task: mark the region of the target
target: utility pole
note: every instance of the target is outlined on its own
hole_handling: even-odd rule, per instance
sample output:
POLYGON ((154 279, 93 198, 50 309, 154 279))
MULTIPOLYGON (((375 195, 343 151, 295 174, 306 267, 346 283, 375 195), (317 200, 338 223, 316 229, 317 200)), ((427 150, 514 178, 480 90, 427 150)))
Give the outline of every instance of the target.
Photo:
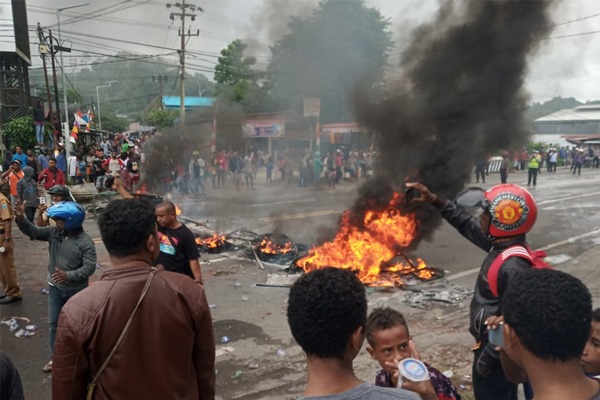
POLYGON ((165 74, 164 76, 158 75, 156 78, 153 74, 152 80, 153 78, 153 82, 158 81, 159 83, 159 93, 161 105, 161 108, 164 112, 163 95, 163 81, 166 82, 168 81, 167 77, 165 74))
POLYGON ((54 128, 56 132, 56 126, 58 126, 60 130, 58 131, 62 131, 62 127, 60 111, 60 107, 58 90, 58 86, 56 70, 55 61, 55 54, 58 50, 55 48, 55 44, 53 42, 54 39, 52 35, 52 31, 49 29, 49 37, 50 47, 51 61, 53 77, 54 93, 56 104, 56 122, 54 128))
POLYGON ((180 117, 181 125, 185 126, 185 57, 186 37, 199 36, 199 30, 194 34, 192 34, 189 28, 187 34, 185 32, 185 18, 190 17, 193 22, 197 16, 193 12, 198 12, 202 13, 204 10, 200 7, 193 4, 186 4, 185 0, 180 3, 166 3, 167 8, 175 7, 180 9, 181 13, 170 13, 170 19, 174 21, 176 16, 181 19, 182 25, 178 35, 181 37, 181 49, 179 50, 180 60, 180 117), (187 13, 188 9, 191 13, 187 13))
POLYGON ((71 48, 62 47, 61 39, 60 20, 60 13, 65 10, 76 8, 84 6, 89 5, 89 3, 82 3, 84 4, 79 4, 61 8, 58 8, 56 13, 57 19, 58 40, 59 44, 58 49, 60 52, 60 60, 62 76, 63 96, 64 107, 65 117, 65 125, 63 129, 64 138, 65 142, 65 151, 68 156, 71 152, 69 115, 68 107, 67 90, 65 79, 65 67, 63 59, 63 52, 71 52, 71 48))
MULTIPOLYGON (((54 128, 54 115, 52 105, 52 100, 49 83, 47 70, 46 59, 45 57, 49 50, 45 42, 45 39, 43 35, 43 30, 38 22, 37 32, 40 43, 39 46, 39 52, 42 59, 47 97, 49 110, 49 116, 51 123, 54 128)), ((57 141, 56 134, 54 135, 54 140, 57 141)))

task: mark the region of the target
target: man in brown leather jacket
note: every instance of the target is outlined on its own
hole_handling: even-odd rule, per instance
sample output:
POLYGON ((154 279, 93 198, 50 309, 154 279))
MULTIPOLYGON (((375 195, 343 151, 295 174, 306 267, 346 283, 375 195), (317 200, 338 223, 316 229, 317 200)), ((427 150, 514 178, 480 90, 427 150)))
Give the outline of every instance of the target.
POLYGON ((166 271, 159 267, 150 281, 152 263, 159 251, 154 209, 151 205, 141 200, 128 199, 112 201, 100 217, 99 224, 102 239, 111 258, 112 268, 103 275, 102 279, 70 299, 61 312, 55 346, 52 385, 53 399, 69 400, 85 398, 87 384, 96 374, 111 352, 131 315, 144 289, 145 284, 149 282, 148 290, 132 320, 123 340, 109 360, 106 369, 98 378, 93 399, 215 399, 215 350, 211 317, 203 287, 185 275, 166 271))

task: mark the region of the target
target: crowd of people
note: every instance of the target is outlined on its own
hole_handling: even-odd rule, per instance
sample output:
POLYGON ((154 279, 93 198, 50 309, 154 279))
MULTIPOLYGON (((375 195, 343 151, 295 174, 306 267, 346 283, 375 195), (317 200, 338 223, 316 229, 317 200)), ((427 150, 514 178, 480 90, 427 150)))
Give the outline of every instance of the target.
MULTIPOLYGON (((51 358, 42 369, 52 375, 53 398, 160 398, 211 399, 215 397, 215 349, 213 328, 194 234, 178 219, 174 203, 151 204, 129 193, 138 181, 143 154, 141 141, 116 136, 105 139, 68 157, 60 143, 50 156, 44 148, 38 157, 18 147, 4 160, 0 190, 0 260, 1 306, 23 300, 14 263, 13 222, 27 238, 48 243, 48 327, 51 358), (105 190, 107 176, 123 199, 110 202, 97 223, 112 266, 97 283, 89 287, 89 277, 96 272, 97 258, 94 243, 84 229, 85 211, 72 197, 65 183, 94 182, 98 190, 105 190), (39 193, 38 184, 43 184, 46 193, 39 193)), ((470 333, 474 338, 472 376, 475 399, 518 400, 518 384, 523 384, 527 399, 600 399, 600 382, 593 377, 600 375, 600 310, 592 311, 591 295, 583 283, 566 273, 555 271, 542 261, 543 255, 530 250, 526 236, 536 223, 537 205, 526 188, 504 183, 486 190, 468 189, 451 201, 439 197, 421 183, 406 184, 421 194, 410 201, 432 212, 438 212, 459 233, 487 253, 478 275, 470 308, 470 333), (492 332, 503 340, 493 339, 492 332), (476 216, 467 211, 477 209, 476 216)), ((426 379, 415 381, 405 376, 398 364, 407 359, 421 360, 406 319, 398 309, 378 308, 368 311, 364 286, 352 273, 332 266, 300 276, 289 292, 287 319, 293 337, 307 355, 308 381, 302 399, 389 399, 458 400, 462 397, 449 378, 423 359, 426 379), (366 351, 380 366, 371 384, 363 382, 354 375, 353 362, 367 340, 366 351)), ((217 152, 208 163, 197 150, 174 171, 172 182, 164 182, 185 193, 192 191, 206 195, 206 179, 210 177, 214 189, 224 186, 228 174, 235 188, 253 190, 259 168, 266 168, 267 186, 275 179, 290 183, 290 171, 298 170, 299 186, 308 186, 324 179, 332 189, 343 179, 353 180, 368 177, 377 153, 339 148, 324 155, 306 150, 287 150, 278 158, 258 151, 245 154, 217 152)), ((547 154, 533 152, 527 162, 529 185, 536 186, 537 173, 546 158, 548 171, 554 171, 561 158, 558 150, 550 149, 547 154)), ((1 354, 2 390, 22 395, 18 374, 10 361, 1 354)), ((573 155, 573 174, 584 161, 579 149, 573 155)), ((476 165, 477 177, 485 181, 484 164, 476 165)), ((510 168, 507 152, 500 170, 510 168)))
MULTIPOLYGON (((596 145, 590 145, 586 147, 571 147, 567 146, 558 148, 550 147, 541 150, 535 149, 530 152, 525 149, 518 151, 514 151, 512 155, 507 150, 500 153, 502 160, 499 165, 500 183, 507 183, 509 172, 527 171, 527 186, 537 187, 537 177, 544 170, 549 173, 555 174, 558 167, 569 166, 570 172, 574 175, 581 175, 581 168, 600 168, 600 146, 596 145)), ((484 184, 489 172, 489 168, 490 162, 487 154, 476 161, 474 171, 477 184, 481 179, 484 184)))
MULTIPOLYGON (((94 245, 82 226, 86 214, 81 207, 70 199, 63 185, 51 188, 52 206, 41 209, 52 223, 31 224, 20 198, 13 209, 7 197, 0 195, 1 241, 7 251, 0 254, 4 305, 22 298, 12 263, 12 213, 19 229, 32 239, 49 242, 48 280, 50 289, 48 309, 52 360, 43 369, 52 374, 53 397, 63 399, 94 395, 100 398, 170 398, 211 399, 215 397, 215 348, 211 316, 193 235, 177 218, 174 203, 164 202, 155 205, 134 198, 118 176, 114 186, 124 199, 110 202, 98 221, 102 239, 113 265, 96 284, 88 287, 88 279, 95 271, 96 256, 94 245), (155 373, 157 362, 161 367, 160 375, 155 373)), ((475 399, 518 399, 517 384, 525 384, 526 399, 600 399, 600 382, 593 377, 600 374, 600 310, 592 311, 592 297, 582 281, 544 265, 541 254, 531 251, 526 236, 536 223, 537 207, 533 198, 524 188, 510 184, 497 185, 488 190, 466 189, 453 202, 437 196, 421 183, 406 184, 420 193, 411 201, 438 212, 465 237, 487 253, 476 282, 470 309, 470 332, 474 339, 472 376, 475 399)), ((289 292, 287 316, 291 333, 307 357, 308 381, 302 399, 462 399, 460 394, 449 378, 423 359, 427 379, 411 380, 398 364, 405 359, 421 359, 403 313, 387 307, 368 310, 364 285, 350 271, 331 267, 310 272, 298 279, 289 292), (368 353, 382 368, 374 373, 373 385, 362 381, 354 375, 353 360, 362 349, 366 338, 368 353)), ((17 382, 18 376, 9 360, 5 360, 7 378, 17 382)), ((197 153, 189 165, 196 168, 197 153)))

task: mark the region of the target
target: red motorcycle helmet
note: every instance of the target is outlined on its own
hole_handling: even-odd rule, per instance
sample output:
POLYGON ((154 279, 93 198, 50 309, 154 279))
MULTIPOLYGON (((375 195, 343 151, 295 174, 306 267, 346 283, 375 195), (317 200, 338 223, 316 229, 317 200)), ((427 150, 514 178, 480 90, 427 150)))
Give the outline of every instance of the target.
POLYGON ((490 214, 490 219, 489 236, 496 238, 509 237, 523 235, 530 231, 536 222, 537 214, 537 206, 532 196, 528 191, 521 187, 513 184, 501 184, 493 187, 486 191, 479 188, 473 188, 467 189, 460 193, 456 198, 455 203, 460 206, 465 207, 480 207, 490 214))

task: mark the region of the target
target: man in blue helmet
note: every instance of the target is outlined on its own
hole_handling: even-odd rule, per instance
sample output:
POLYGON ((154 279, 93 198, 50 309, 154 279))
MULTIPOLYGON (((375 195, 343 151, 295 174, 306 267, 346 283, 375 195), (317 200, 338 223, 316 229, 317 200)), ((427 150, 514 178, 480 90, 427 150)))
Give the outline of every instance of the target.
MULTIPOLYGON (((15 207, 14 215, 19 228, 24 234, 35 240, 47 241, 49 245, 48 281, 49 285, 48 307, 50 350, 53 355, 56 330, 60 311, 69 298, 88 286, 88 278, 96 271, 96 252, 94 244, 88 234, 84 232, 82 225, 85 219, 85 211, 81 205, 71 201, 65 201, 53 205, 47 209, 47 216, 54 221, 57 226, 37 227, 24 217, 24 210, 27 203, 19 204, 15 207)), ((43 368, 44 372, 51 372, 52 360, 43 368)))

